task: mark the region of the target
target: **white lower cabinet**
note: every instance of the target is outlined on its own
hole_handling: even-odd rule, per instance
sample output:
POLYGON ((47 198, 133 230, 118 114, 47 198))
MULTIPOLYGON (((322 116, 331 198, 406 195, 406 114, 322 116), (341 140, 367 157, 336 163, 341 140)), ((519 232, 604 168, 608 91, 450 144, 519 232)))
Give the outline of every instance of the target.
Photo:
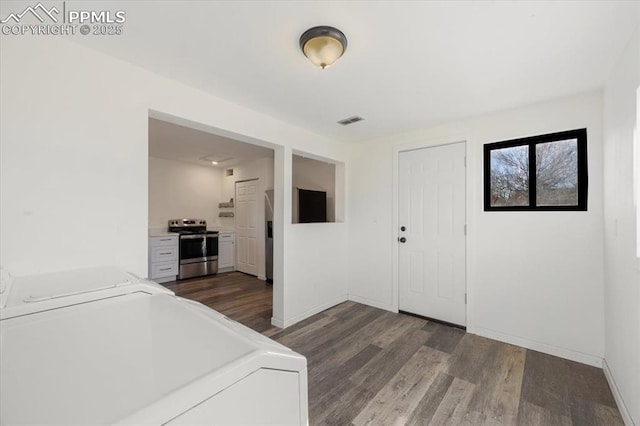
POLYGON ((178 235, 164 235, 160 236, 149 236, 149 279, 159 283, 174 281, 179 272, 178 268, 179 264, 179 257, 178 235))
POLYGON ((221 231, 219 234, 219 243, 218 266, 218 272, 229 272, 235 270, 235 232, 227 231, 221 231))

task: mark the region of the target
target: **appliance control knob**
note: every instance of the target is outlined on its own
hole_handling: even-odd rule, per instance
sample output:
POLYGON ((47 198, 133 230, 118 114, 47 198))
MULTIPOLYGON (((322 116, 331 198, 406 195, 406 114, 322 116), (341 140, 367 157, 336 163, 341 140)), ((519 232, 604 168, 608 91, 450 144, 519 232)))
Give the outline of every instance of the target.
POLYGON ((404 237, 402 237, 397 240, 401 243, 405 243, 406 242, 406 238, 404 237))

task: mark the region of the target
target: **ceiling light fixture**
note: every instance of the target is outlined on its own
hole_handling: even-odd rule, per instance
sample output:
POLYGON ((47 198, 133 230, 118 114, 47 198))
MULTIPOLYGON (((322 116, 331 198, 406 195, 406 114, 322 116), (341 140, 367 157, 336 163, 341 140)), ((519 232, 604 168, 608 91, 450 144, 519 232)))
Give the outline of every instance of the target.
POLYGON ((218 165, 218 162, 216 161, 212 161, 211 164, 214 165, 218 165))
POLYGON ((302 34, 299 41, 300 47, 307 58, 316 65, 324 69, 337 61, 343 54, 347 46, 347 39, 343 32, 333 27, 327 26, 318 26, 309 29, 302 34))

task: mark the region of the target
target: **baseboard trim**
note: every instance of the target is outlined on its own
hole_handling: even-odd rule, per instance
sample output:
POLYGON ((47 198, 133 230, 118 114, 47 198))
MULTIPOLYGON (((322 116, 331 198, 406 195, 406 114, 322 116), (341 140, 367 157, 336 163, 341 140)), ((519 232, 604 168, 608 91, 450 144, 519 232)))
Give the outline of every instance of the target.
POLYGON ((258 274, 257 279, 264 281, 268 280, 267 279, 266 276, 260 275, 259 276, 258 274))
POLYGON ((611 371, 605 358, 603 359, 602 368, 606 379, 608 383, 613 395, 619 411, 626 426, 635 426, 635 424, 621 394, 614 377, 611 371))
POLYGON ((367 305, 373 307, 393 312, 398 314, 398 311, 393 309, 392 305, 388 305, 384 303, 373 300, 363 297, 355 295, 349 294, 348 296, 348 300, 351 301, 367 305))
POLYGON ((597 367, 602 369, 602 358, 592 355, 579 352, 534 341, 524 338, 503 333, 480 327, 475 327, 475 334, 484 337, 523 347, 529 349, 581 363, 597 367))
POLYGON ((345 295, 333 300, 335 301, 322 304, 315 307, 291 318, 282 320, 272 317, 271 324, 275 326, 283 329, 291 326, 299 322, 325 310, 344 302, 348 300, 347 295, 345 295))
POLYGON ((280 328, 284 328, 284 322, 283 320, 272 317, 271 320, 271 324, 276 327, 280 328))

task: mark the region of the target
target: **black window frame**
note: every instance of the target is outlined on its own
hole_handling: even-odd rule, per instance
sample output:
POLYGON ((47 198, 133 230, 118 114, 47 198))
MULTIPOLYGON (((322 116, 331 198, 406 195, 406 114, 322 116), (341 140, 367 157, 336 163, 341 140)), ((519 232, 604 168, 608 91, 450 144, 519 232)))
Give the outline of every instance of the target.
POLYGON ((588 203, 588 168, 587 145, 587 128, 578 129, 547 134, 492 143, 484 144, 484 211, 587 211, 588 203), (565 141, 563 140, 576 139, 577 143, 577 166, 578 188, 578 205, 564 206, 537 206, 536 157, 536 145, 543 143, 565 141), (495 150, 515 147, 528 145, 529 175, 529 206, 491 206, 491 152, 495 150))

